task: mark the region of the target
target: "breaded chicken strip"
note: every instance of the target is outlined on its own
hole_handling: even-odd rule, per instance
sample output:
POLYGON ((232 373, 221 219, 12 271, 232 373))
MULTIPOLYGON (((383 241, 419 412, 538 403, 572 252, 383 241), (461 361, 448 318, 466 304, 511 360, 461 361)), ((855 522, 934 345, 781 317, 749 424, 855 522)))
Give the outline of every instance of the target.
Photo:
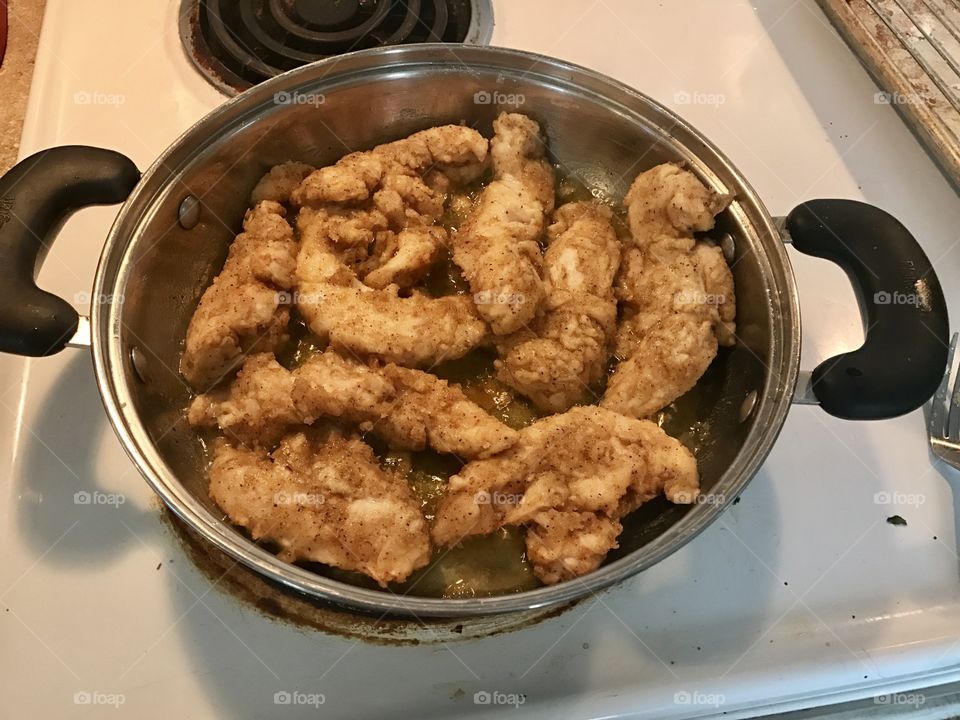
POLYGON ((386 216, 375 208, 349 208, 335 205, 321 206, 314 207, 303 207, 296 217, 296 227, 301 236, 314 232, 322 232, 341 261, 349 265, 351 269, 355 269, 356 264, 367 260, 371 247, 383 233, 389 232, 390 224, 386 216))
POLYGON ((450 546, 471 535, 487 534, 504 525, 527 525, 527 551, 536 575, 545 583, 555 583, 590 572, 600 565, 621 531, 620 518, 661 493, 675 503, 692 503, 700 492, 696 462, 690 451, 651 422, 633 419, 595 406, 585 406, 545 418, 521 430, 516 445, 492 457, 471 462, 449 480, 447 493, 441 502, 431 534, 438 546, 450 546))
POLYGON ((333 352, 327 352, 310 359, 295 371, 294 402, 299 413, 308 423, 320 417, 342 418, 376 434, 398 449, 422 450, 428 446, 439 452, 452 453, 464 458, 486 457, 503 450, 517 441, 518 433, 487 413, 467 398, 459 387, 428 373, 389 364, 379 369, 346 360, 333 352))
POLYGON ((336 164, 312 173, 294 194, 294 201, 303 205, 298 220, 302 243, 297 272, 299 282, 298 307, 314 333, 328 340, 335 349, 410 366, 430 366, 447 359, 456 359, 486 340, 488 330, 468 297, 432 298, 417 292, 403 297, 399 291, 420 281, 447 245, 447 231, 433 224, 443 211, 444 195, 429 185, 444 173, 465 177, 482 172, 487 162, 488 142, 475 131, 456 125, 428 130, 366 152, 350 154, 336 164))
POLYGON ((617 539, 623 530, 620 522, 605 515, 596 513, 555 510, 545 510, 537 514, 536 521, 528 526, 526 534, 527 558, 533 566, 535 575, 546 584, 553 584, 582 576, 597 569, 601 564, 609 551, 618 547, 617 539))
POLYGON ((428 225, 437 221, 443 213, 445 194, 428 185, 419 175, 387 174, 382 178, 380 187, 372 196, 373 206, 387 218, 393 228, 400 229, 415 225, 428 225))
POLYGON ((508 176, 487 185, 470 217, 452 238, 453 260, 461 269, 470 286, 477 309, 496 335, 505 335, 517 331, 532 322, 544 297, 544 289, 540 274, 542 258, 538 240, 543 230, 544 214, 542 206, 517 177, 508 176))
POLYGON ((620 264, 621 247, 612 224, 612 214, 608 208, 594 203, 578 202, 562 206, 556 211, 553 224, 548 228, 549 245, 544 256, 546 298, 543 316, 536 320, 529 333, 522 330, 518 339, 508 338, 502 349, 506 350, 498 364, 498 378, 532 400, 538 407, 549 412, 562 412, 584 397, 590 385, 598 381, 604 373, 616 324, 617 306, 613 291, 613 282, 620 264))
POLYGON ((518 178, 540 203, 545 214, 552 213, 555 205, 556 185, 554 169, 545 158, 546 142, 542 136, 539 124, 528 116, 517 113, 503 113, 493 122, 494 136, 489 147, 495 175, 499 178, 510 176, 518 178))
MULTIPOLYGON (((399 221, 390 214, 403 214, 403 201, 397 198, 398 209, 370 203, 360 207, 350 207, 339 205, 320 205, 302 208, 297 217, 297 229, 303 236, 314 232, 321 233, 327 241, 334 256, 368 286, 380 289, 394 283, 402 288, 411 287, 421 280, 447 246, 447 231, 441 226, 432 224, 436 220, 431 216, 423 216, 420 222, 399 221)), ((442 210, 442 197, 438 197, 437 216, 442 210)))
POLYGON ((389 185, 399 175, 413 179, 431 172, 436 172, 467 182, 480 176, 486 168, 489 143, 479 132, 464 126, 448 125, 427 129, 400 140, 378 146, 369 151, 351 153, 332 166, 320 169, 308 176, 292 197, 297 205, 330 203, 339 204, 358 204, 372 198, 384 185, 402 195, 416 195, 423 192, 421 186, 412 182, 402 183, 402 187, 389 185))
POLYGON ((298 261, 297 275, 299 280, 298 308, 312 331, 323 339, 328 339, 333 348, 351 354, 373 357, 407 366, 431 366, 444 360, 459 358, 485 341, 489 330, 479 317, 469 297, 453 296, 434 298, 416 292, 403 298, 395 285, 374 289, 360 282, 353 271, 343 263, 334 247, 327 224, 316 220, 307 225, 301 236, 302 245, 298 261))
POLYGON ((255 187, 251 194, 250 205, 255 206, 266 200, 285 204, 289 202, 292 194, 305 178, 315 170, 313 166, 294 161, 290 161, 273 167, 261 179, 255 187))
POLYGON ((674 163, 663 163, 639 175, 631 186, 625 198, 632 238, 639 249, 645 250, 667 238, 680 241, 676 246, 692 249, 695 243, 692 233, 708 231, 714 227, 716 215, 726 208, 732 198, 712 192, 694 174, 674 163))
POLYGON ((610 380, 601 405, 634 418, 650 417, 692 388, 716 356, 719 342, 726 345, 734 343, 735 301, 732 276, 719 249, 709 244, 696 242, 692 232, 712 229, 715 215, 731 201, 709 190, 691 173, 673 164, 664 164, 642 174, 636 179, 626 197, 634 247, 625 252, 616 291, 624 313, 616 337, 616 353, 621 360, 610 380))
POLYGON ((322 338, 327 338, 334 349, 350 354, 376 358, 410 367, 431 367, 443 361, 461 357, 486 339, 487 327, 476 315, 470 299, 464 296, 429 297, 418 292, 406 297, 400 296, 394 286, 379 291, 355 286, 345 287, 320 283, 302 282, 297 306, 313 332, 322 338))
POLYGON ((428 231, 442 215, 451 178, 467 180, 479 177, 488 165, 488 141, 473 129, 459 126, 443 126, 416 133, 407 138, 379 146, 369 151, 352 153, 331 166, 322 168, 310 174, 293 194, 292 201, 302 208, 297 225, 302 233, 313 222, 321 223, 336 255, 368 286, 380 289, 392 284, 410 288, 424 276, 446 247, 446 233, 438 227, 428 231))
POLYGON ((248 356, 230 387, 196 396, 188 409, 188 420, 191 425, 201 427, 219 427, 230 440, 252 447, 272 447, 291 426, 302 423, 302 419, 293 402, 294 376, 276 361, 272 353, 261 353, 248 356))
POLYGON ((619 283, 625 313, 617 332, 615 352, 621 360, 610 379, 602 402, 603 406, 633 417, 649 417, 691 389, 696 383, 716 356, 718 344, 714 328, 717 322, 717 308, 708 302, 701 275, 690 253, 672 252, 663 256, 645 255, 633 248, 627 254, 619 283))
POLYGON ((470 286, 478 310, 496 335, 505 335, 518 331, 533 321, 544 298, 544 289, 541 274, 542 259, 539 241, 544 229, 546 214, 553 209, 555 193, 554 172, 544 158, 545 147, 536 122, 522 115, 504 113, 494 123, 495 136, 491 144, 496 179, 485 187, 474 210, 453 238, 453 260, 461 269, 470 286))
POLYGON ((697 243, 693 251, 694 261, 701 275, 706 293, 710 301, 717 308, 718 318, 714 328, 720 346, 731 346, 735 344, 736 318, 736 300, 734 282, 731 270, 720 247, 708 241, 702 241, 697 243))
POLYGON ((412 287, 422 280, 430 268, 437 260, 447 244, 447 232, 442 226, 410 226, 398 233, 387 233, 380 239, 387 246, 377 256, 385 259, 363 276, 363 283, 375 289, 383 289, 390 285, 395 285, 402 288, 412 287))
POLYGON ((277 557, 288 562, 305 560, 366 574, 382 586, 407 579, 413 571, 428 564, 431 554, 428 530, 419 505, 404 477, 383 471, 369 446, 358 439, 310 431, 287 435, 272 454, 232 446, 220 439, 214 447, 214 457, 209 474, 209 495, 234 523, 247 528, 255 540, 272 542, 281 547, 277 557))
POLYGON ((380 368, 353 362, 329 351, 309 359, 293 372, 286 370, 268 353, 248 357, 231 388, 195 397, 187 417, 193 426, 218 427, 232 440, 251 446, 272 447, 280 437, 297 425, 312 424, 320 418, 336 418, 359 426, 361 430, 379 435, 395 449, 422 450, 429 446, 438 452, 452 453, 464 458, 484 457, 507 448, 517 440, 517 433, 467 399, 461 389, 428 373, 390 365, 380 368))
POLYGON ((347 227, 341 231, 333 230, 328 234, 336 252, 351 250, 341 258, 367 283, 367 273, 387 267, 368 282, 372 287, 383 287, 395 280, 420 279, 446 243, 444 234, 417 233, 415 253, 408 246, 412 237, 403 233, 405 229, 434 225, 443 212, 449 177, 465 178, 478 177, 486 168, 488 157, 488 141, 474 130, 460 126, 442 126, 420 132, 398 141, 378 146, 369 151, 352 153, 331 166, 319 169, 307 177, 293 195, 294 203, 319 212, 321 222, 324 215, 339 215, 347 227))
POLYGON ((343 265, 368 287, 382 289, 392 284, 402 288, 413 287, 424 277, 448 245, 447 231, 440 225, 410 224, 397 231, 391 230, 391 223, 387 216, 378 209, 345 208, 341 206, 323 206, 316 208, 303 208, 297 216, 297 228, 302 237, 317 233, 322 235, 332 259, 343 265))
POLYGON ((205 390, 217 383, 238 365, 247 352, 271 352, 286 340, 289 311, 281 292, 294 287, 298 245, 291 228, 284 218, 286 210, 277 202, 265 201, 246 213, 243 232, 233 241, 223 269, 203 294, 187 329, 184 352, 181 358, 180 372, 193 387, 205 390))

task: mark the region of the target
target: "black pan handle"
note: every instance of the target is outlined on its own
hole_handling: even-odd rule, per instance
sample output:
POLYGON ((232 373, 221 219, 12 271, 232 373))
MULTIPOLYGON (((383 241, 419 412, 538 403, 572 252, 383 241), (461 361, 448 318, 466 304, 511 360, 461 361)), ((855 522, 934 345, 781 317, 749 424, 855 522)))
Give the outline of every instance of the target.
POLYGON ((39 152, 21 161, 0 179, 0 351, 29 356, 43 356, 60 352, 76 330, 79 319, 77 311, 65 300, 37 287, 36 276, 59 227, 70 214, 84 206, 117 203, 125 200, 139 180, 140 174, 134 163, 119 152, 84 146, 62 146, 39 152))
POLYGON ((805 202, 788 215, 785 225, 794 245, 800 252, 834 261, 848 274, 857 297, 865 329, 865 343, 858 349, 826 360, 812 372, 812 389, 821 406, 832 415, 847 419, 882 419, 909 413, 923 404, 935 393, 946 368, 949 334, 947 308, 938 278, 918 242, 898 220, 876 207, 854 200, 818 200, 805 202))

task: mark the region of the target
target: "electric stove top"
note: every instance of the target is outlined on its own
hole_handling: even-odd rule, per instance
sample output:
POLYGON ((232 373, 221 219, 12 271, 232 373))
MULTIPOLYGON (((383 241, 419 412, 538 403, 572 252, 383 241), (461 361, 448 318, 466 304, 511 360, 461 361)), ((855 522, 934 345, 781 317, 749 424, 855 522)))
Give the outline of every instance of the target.
MULTIPOLYGON (((272 618, 274 608, 239 597, 208 567, 201 570, 113 435, 99 401, 88 352, 68 350, 54 357, 32 360, 0 355, 0 463, 0 718, 131 716, 141 718, 385 717, 745 717, 863 697, 908 710, 920 704, 910 689, 960 679, 960 585, 957 552, 958 474, 930 460, 921 412, 881 423, 846 423, 809 406, 793 408, 774 451, 744 494, 709 530, 664 562, 630 581, 538 622, 481 639, 420 631, 418 645, 378 644, 272 618), (907 520, 905 527, 886 522, 894 514, 907 520)), ((939 272, 954 316, 960 309, 958 232, 960 209, 955 193, 889 105, 874 103, 876 87, 812 0, 740 1, 558 0, 548 3, 492 0, 492 43, 556 56, 607 73, 675 109, 719 145, 744 172, 775 215, 815 196, 864 199, 892 212, 918 237, 939 272)), ((145 168, 187 127, 226 99, 188 57, 181 40, 181 6, 161 0, 77 2, 48 0, 21 153, 72 142, 115 148, 145 168)), ((792 252, 803 312, 804 367, 862 343, 859 313, 847 279, 836 266, 792 252)), ((38 282, 85 310, 100 247, 118 208, 84 209, 65 224, 44 265, 38 282)))

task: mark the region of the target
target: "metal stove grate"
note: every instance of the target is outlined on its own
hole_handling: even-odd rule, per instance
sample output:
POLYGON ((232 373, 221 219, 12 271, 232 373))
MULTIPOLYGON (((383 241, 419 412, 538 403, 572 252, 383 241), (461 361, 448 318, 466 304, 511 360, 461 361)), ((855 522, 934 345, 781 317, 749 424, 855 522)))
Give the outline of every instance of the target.
POLYGON ((189 57, 205 78, 224 93, 232 95, 278 74, 314 61, 352 51, 386 45, 432 42, 463 42, 482 45, 490 40, 493 24, 490 0, 183 0, 180 11, 180 36, 189 57))

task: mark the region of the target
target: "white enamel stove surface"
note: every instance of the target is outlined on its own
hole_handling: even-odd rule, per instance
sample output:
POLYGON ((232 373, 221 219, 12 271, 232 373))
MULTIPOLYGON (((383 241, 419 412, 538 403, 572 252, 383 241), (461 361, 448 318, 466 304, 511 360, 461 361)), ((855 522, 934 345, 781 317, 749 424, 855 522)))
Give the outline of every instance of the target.
MULTIPOLYGON (((194 569, 161 523, 155 499, 117 443, 101 408, 87 352, 67 351, 42 361, 0 356, 0 717, 292 717, 621 716, 659 718, 726 714, 731 717, 873 695, 960 678, 960 588, 957 552, 958 474, 930 462, 920 411, 894 421, 856 424, 834 420, 815 408, 795 407, 771 457, 737 504, 695 542, 651 571, 557 618, 507 636, 443 646, 379 647, 298 629, 268 620, 219 591, 194 569), (522 708, 474 704, 474 693, 525 693, 522 708), (274 704, 275 692, 324 694, 323 706, 274 704), (123 505, 76 505, 74 493, 122 493, 123 505), (885 523, 895 512, 908 520, 907 528, 885 523), (885 493, 902 504, 877 504, 876 493, 885 493)), ((550 54, 606 72, 677 109, 718 144, 744 172, 776 215, 813 196, 863 198, 893 212, 919 237, 942 277, 954 317, 960 313, 958 289, 960 202, 889 106, 873 103, 876 89, 812 1, 764 0, 756 9, 747 2, 625 0, 521 2, 496 1, 495 44, 550 54)), ((76 2, 49 0, 21 154, 68 142, 120 149, 144 168, 187 126, 221 101, 184 59, 176 36, 176 3, 161 0, 76 2)), ((839 269, 792 253, 802 299, 805 367, 860 343, 862 334, 852 292, 839 269)), ((65 226, 40 275, 43 286, 83 305, 103 239, 117 208, 84 210, 65 226)))

